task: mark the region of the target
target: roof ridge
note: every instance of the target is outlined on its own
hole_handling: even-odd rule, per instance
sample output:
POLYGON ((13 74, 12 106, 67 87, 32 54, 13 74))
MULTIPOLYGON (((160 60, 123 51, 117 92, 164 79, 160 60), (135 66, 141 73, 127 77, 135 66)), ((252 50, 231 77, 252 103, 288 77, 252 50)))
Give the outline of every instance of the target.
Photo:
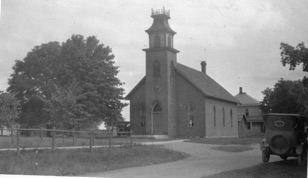
POLYGON ((239 101, 224 88, 217 82, 209 76, 201 71, 199 71, 193 68, 184 65, 179 63, 178 62, 176 66, 175 64, 175 68, 178 69, 179 73, 182 75, 203 93, 207 96, 235 103, 239 103, 239 101))

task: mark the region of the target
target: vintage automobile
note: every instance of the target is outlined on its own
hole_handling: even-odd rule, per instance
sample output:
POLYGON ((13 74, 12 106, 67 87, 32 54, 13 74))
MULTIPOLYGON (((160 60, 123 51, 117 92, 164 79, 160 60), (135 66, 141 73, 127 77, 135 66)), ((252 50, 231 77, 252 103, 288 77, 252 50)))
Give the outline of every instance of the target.
POLYGON ((117 130, 118 134, 116 135, 121 136, 129 136, 130 134, 130 122, 128 121, 118 121, 117 126, 117 130))
POLYGON ((264 164, 269 161, 271 155, 276 155, 280 156, 284 161, 289 157, 297 157, 298 163, 300 165, 306 164, 307 156, 307 129, 306 131, 307 118, 299 114, 270 113, 272 114, 267 114, 263 116, 265 129, 265 138, 261 141, 260 145, 262 153, 262 160, 264 164))

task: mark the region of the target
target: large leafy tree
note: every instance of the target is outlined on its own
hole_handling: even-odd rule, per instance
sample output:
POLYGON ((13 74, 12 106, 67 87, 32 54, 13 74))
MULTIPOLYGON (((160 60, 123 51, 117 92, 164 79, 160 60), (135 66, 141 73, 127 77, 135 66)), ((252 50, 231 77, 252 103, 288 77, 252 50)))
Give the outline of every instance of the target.
POLYGON ((7 91, 17 93, 17 98, 21 101, 22 107, 21 122, 29 126, 44 124, 50 120, 55 120, 55 117, 59 117, 57 122, 66 123, 72 123, 68 125, 76 125, 76 122, 83 126, 96 124, 97 125, 104 121, 108 121, 116 119, 114 116, 119 116, 122 109, 125 105, 121 102, 124 90, 121 87, 122 84, 116 76, 119 72, 118 67, 114 66, 114 56, 110 48, 103 45, 93 36, 86 38, 80 35, 73 35, 71 38, 61 44, 57 42, 51 42, 34 47, 23 60, 17 60, 13 68, 14 72, 9 80, 9 87, 7 91), (61 111, 55 111, 60 108, 57 106, 63 106, 61 111))
POLYGON ((288 64, 290 65, 290 70, 294 70, 298 65, 302 65, 303 69, 303 71, 308 72, 308 50, 305 46, 303 42, 294 47, 286 43, 281 43, 280 50, 281 48, 281 61, 283 65, 284 66, 288 64))
POLYGON ((53 93, 49 99, 41 98, 42 102, 43 100, 46 107, 47 108, 43 108, 49 113, 50 118, 49 122, 54 126, 64 128, 79 128, 81 124, 87 123, 87 116, 88 116, 84 110, 84 104, 78 103, 77 104, 78 100, 82 98, 82 95, 80 95, 80 88, 74 80, 71 85, 70 85, 66 88, 60 88, 56 86, 55 87, 55 92, 53 93))
POLYGON ((18 115, 19 101, 15 98, 14 94, 8 93, 1 91, 0 92, 0 127, 6 126, 8 127, 13 124, 18 117, 18 115))
POLYGON ((263 112, 267 113, 271 112, 276 113, 303 113, 305 106, 299 101, 303 98, 300 97, 305 93, 303 84, 300 80, 296 81, 295 81, 280 79, 274 86, 274 88, 266 88, 262 93, 265 95, 262 102, 261 101, 261 106, 260 106, 263 112))
MULTIPOLYGON (((286 43, 281 43, 280 50, 281 48, 281 61, 283 65, 284 66, 289 65, 289 70, 294 70, 297 66, 301 65, 304 72, 308 72, 308 50, 305 46, 303 42, 299 44, 295 47, 294 47, 286 43)), ((304 111, 303 109, 302 113, 308 116, 308 80, 307 76, 303 76, 302 83, 304 87, 304 91, 299 97, 299 101, 298 99, 299 104, 303 105, 304 107, 304 111)))

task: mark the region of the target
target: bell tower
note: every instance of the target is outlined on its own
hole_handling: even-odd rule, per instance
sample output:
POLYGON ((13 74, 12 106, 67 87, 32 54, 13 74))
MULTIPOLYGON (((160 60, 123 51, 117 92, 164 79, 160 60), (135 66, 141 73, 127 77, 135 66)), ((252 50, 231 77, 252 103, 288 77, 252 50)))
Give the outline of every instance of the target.
POLYGON ((146 31, 149 36, 149 48, 143 49, 146 54, 146 125, 146 130, 147 134, 172 136, 176 134, 176 121, 175 100, 174 67, 177 62, 177 56, 178 50, 174 49, 174 35, 177 33, 170 28, 168 21, 170 18, 170 11, 164 8, 159 10, 152 10, 151 16, 153 19, 153 23, 150 28, 146 31))
POLYGON ((170 11, 164 8, 160 10, 153 10, 152 8, 152 14, 151 16, 154 20, 152 26, 147 30, 146 31, 149 35, 149 49, 153 49, 170 48, 168 49, 176 53, 179 52, 173 48, 173 38, 176 33, 176 32, 171 29, 168 22, 168 19, 170 19, 170 11))

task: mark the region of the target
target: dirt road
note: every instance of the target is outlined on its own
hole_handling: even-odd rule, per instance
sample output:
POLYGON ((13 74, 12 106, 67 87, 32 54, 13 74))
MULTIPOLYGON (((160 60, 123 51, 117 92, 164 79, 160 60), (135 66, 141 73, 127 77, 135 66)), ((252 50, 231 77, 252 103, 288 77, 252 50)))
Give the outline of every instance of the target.
MULTIPOLYGON (((191 157, 180 161, 147 166, 131 168, 122 169, 109 172, 88 174, 81 176, 96 177, 125 178, 130 178, 128 177, 137 178, 160 178, 164 177, 173 178, 188 178, 199 178, 203 176, 210 175, 230 170, 243 168, 248 167, 259 164, 261 164, 261 152, 258 145, 253 145, 253 150, 237 153, 233 153, 218 151, 210 148, 216 145, 199 144, 195 143, 179 142, 174 142, 170 143, 161 143, 167 148, 187 153, 191 155, 191 157)), ((281 158, 272 155, 270 162, 277 161, 281 158)))

